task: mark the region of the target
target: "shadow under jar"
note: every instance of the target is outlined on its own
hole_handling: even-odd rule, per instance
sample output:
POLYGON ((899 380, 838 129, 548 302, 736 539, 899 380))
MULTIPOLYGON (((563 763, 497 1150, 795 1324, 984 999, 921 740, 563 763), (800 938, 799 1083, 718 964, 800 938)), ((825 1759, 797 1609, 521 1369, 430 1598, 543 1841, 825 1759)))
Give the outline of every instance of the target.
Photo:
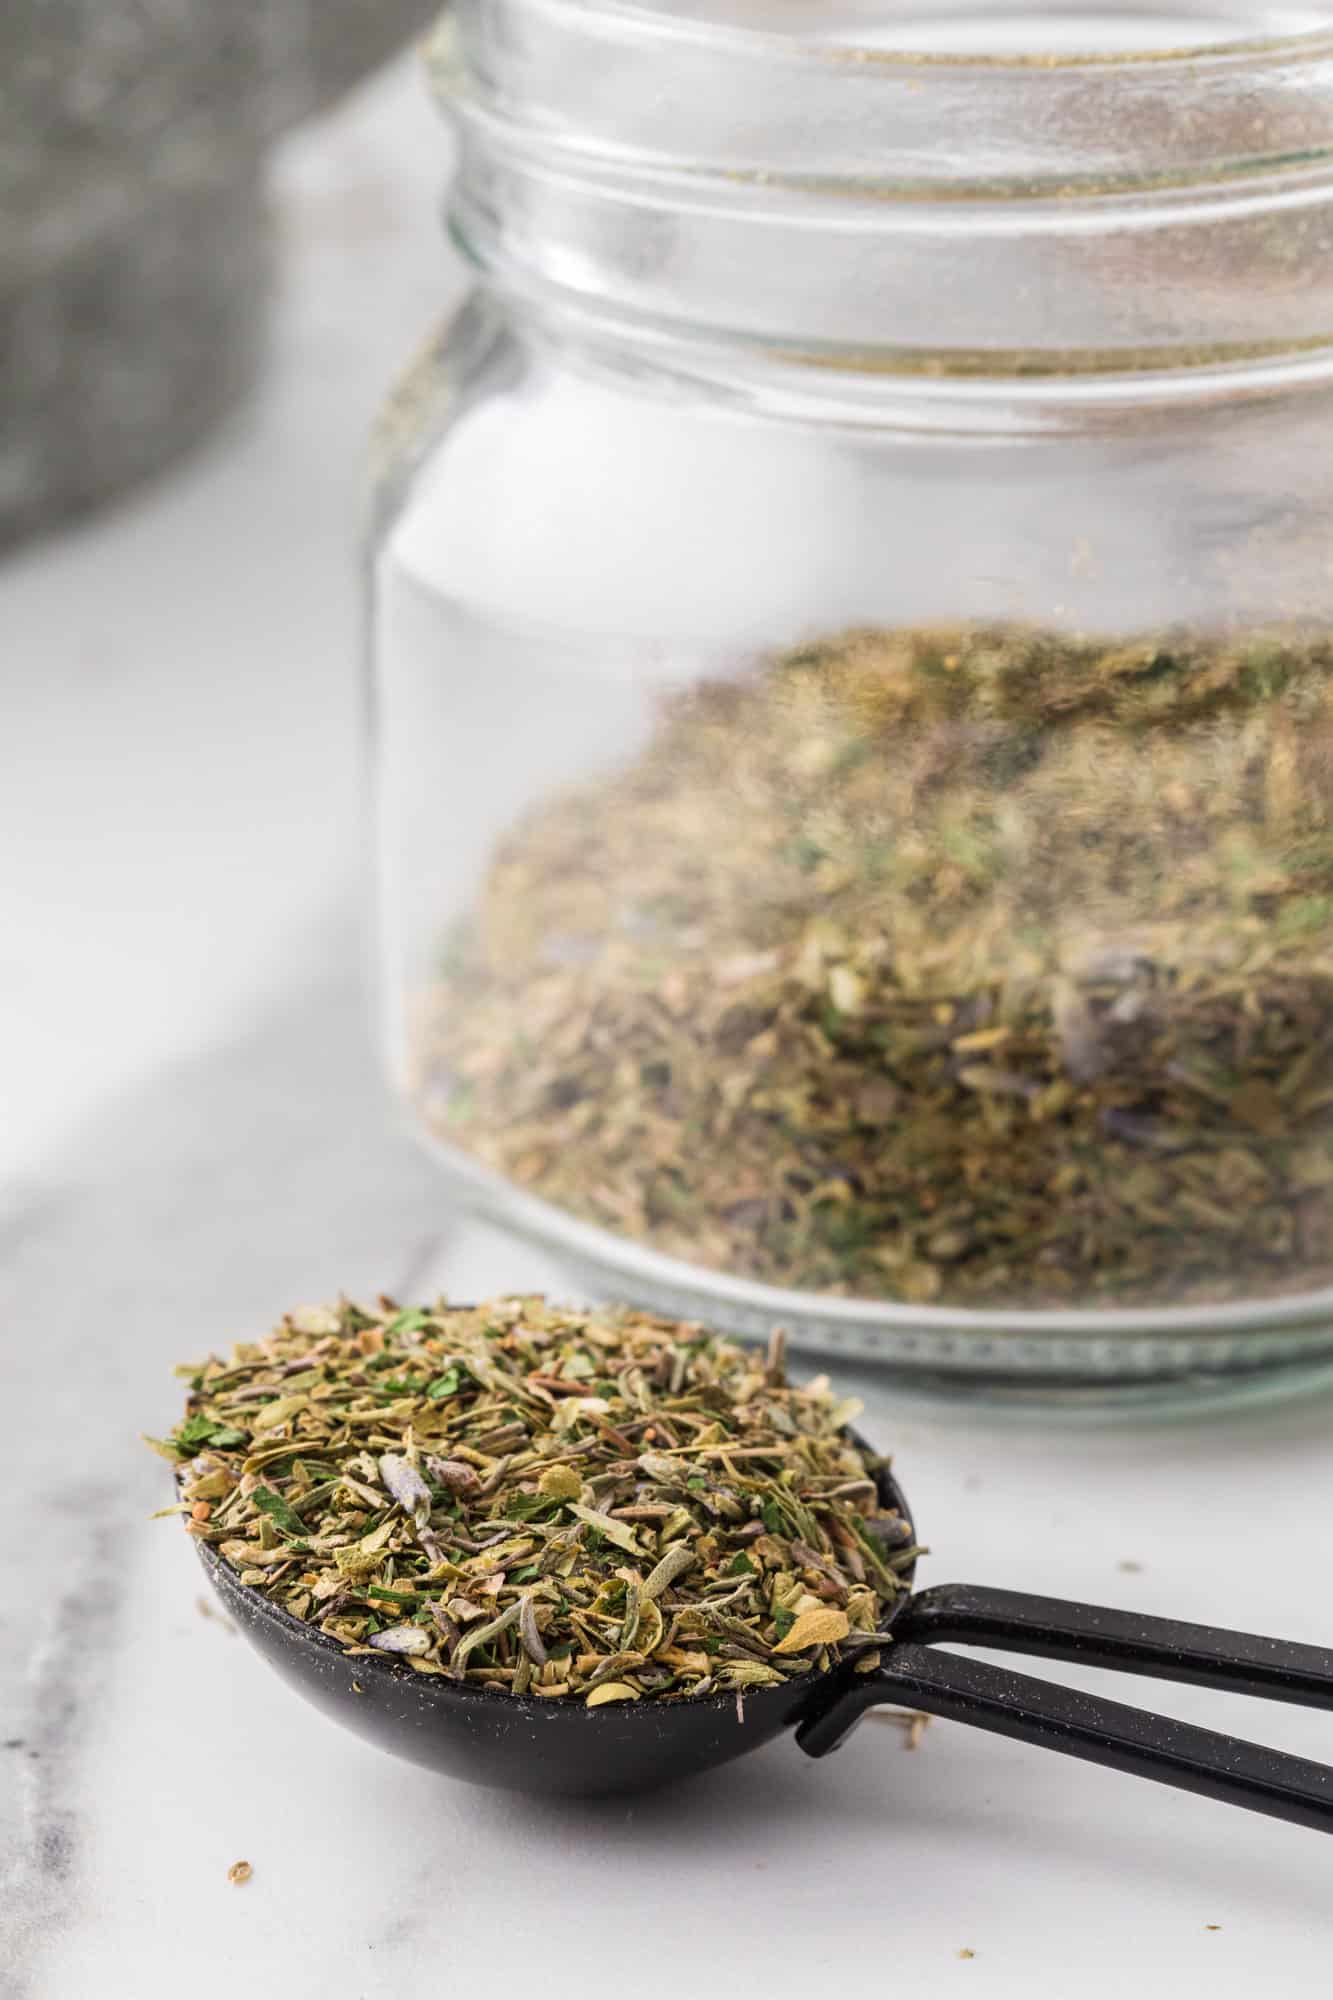
POLYGON ((390 1065, 418 1128, 475 1207, 554 1248, 597 1289, 750 1334, 784 1321, 796 1343, 870 1357, 931 1388, 1031 1399, 1195 1399, 1333 1374, 1333 11, 1218 6, 1205 17, 915 9, 873 0, 692 0, 631 10, 597 0, 458 0, 436 66, 461 139, 450 220, 478 275, 471 301, 398 387, 382 432, 372 627, 382 934, 390 1065))

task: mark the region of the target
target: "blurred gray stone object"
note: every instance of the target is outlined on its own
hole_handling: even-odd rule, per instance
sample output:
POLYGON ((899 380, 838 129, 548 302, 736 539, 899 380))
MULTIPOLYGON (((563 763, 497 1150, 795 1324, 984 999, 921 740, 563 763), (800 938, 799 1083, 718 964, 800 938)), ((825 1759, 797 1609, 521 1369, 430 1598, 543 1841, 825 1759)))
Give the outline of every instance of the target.
POLYGON ((441 0, 0 0, 0 546, 86 509, 162 467, 202 436, 249 382, 261 352, 270 250, 265 204, 264 149, 287 126, 324 106, 433 18, 441 0))

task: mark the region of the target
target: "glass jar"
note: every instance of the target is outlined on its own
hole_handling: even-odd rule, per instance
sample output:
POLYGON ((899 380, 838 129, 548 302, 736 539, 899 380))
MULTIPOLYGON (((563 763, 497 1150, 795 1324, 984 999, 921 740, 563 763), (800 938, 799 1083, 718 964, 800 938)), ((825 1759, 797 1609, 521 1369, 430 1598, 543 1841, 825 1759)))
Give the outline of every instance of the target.
POLYGON ((881 0, 457 0, 438 64, 460 139, 451 228, 478 274, 470 302, 399 388, 383 433, 372 625, 385 1012, 392 1077, 419 1131, 473 1206, 557 1250, 596 1289, 757 1334, 782 1321, 796 1342, 873 1357, 920 1381, 1006 1396, 1162 1398, 1323 1374, 1333 1350, 1333 12, 1237 5, 1155 19, 975 7, 967 17, 881 0))

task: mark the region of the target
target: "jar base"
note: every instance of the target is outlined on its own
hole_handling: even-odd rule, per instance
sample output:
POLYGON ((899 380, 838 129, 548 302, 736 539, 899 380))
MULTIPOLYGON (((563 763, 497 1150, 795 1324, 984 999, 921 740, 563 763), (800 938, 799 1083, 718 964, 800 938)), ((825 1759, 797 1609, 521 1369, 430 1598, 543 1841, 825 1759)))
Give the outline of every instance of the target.
POLYGON ((424 1144, 469 1212, 545 1252, 577 1291, 597 1302, 617 1299, 684 1319, 699 1320, 741 1339, 765 1340, 775 1325, 786 1327, 793 1349, 874 1367, 886 1383, 928 1401, 1033 1411, 1184 1415, 1333 1388, 1333 1290, 1210 1306, 1052 1311, 980 1311, 806 1295, 688 1264, 574 1219, 552 1205, 515 1188, 458 1149, 425 1135, 424 1144))

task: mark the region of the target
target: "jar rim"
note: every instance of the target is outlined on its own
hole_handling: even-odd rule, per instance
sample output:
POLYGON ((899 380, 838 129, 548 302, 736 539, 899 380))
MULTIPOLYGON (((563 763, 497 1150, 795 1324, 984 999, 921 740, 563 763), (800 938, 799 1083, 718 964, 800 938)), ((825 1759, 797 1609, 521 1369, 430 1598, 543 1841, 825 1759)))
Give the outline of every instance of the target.
MULTIPOLYGON (((457 241, 495 283, 530 296, 802 351, 876 354, 897 370, 939 355, 946 370, 1055 373, 1192 368, 1328 348, 1333 335, 1333 6, 1300 33, 1096 57, 908 54, 768 28, 770 18, 811 23, 816 3, 844 22, 867 18, 880 0, 752 0, 755 22, 733 23, 743 0, 456 0, 434 49, 436 77, 463 139, 450 215, 457 241)), ((978 19, 1001 18, 1007 0, 972 0, 978 19)), ((917 0, 927 21, 950 0, 917 0)), ((892 0, 875 15, 910 16, 892 0)))
MULTIPOLYGON (((901 66, 920 71, 1067 71, 1153 68, 1195 71, 1202 64, 1227 64, 1271 57, 1285 64, 1302 56, 1318 61, 1333 48, 1333 7, 1305 10, 1310 26, 1245 30, 1238 21, 1235 34, 1202 36, 1173 42, 1102 48, 1071 46, 1003 49, 919 47, 886 39, 812 32, 754 24, 752 0, 615 0, 527 0, 530 8, 573 23, 583 22, 593 34, 603 25, 644 48, 705 44, 755 56, 798 57, 832 65, 854 64, 889 69, 901 66), (734 20, 721 11, 729 5, 737 10, 734 20)), ((1271 16, 1270 7, 1258 6, 1254 13, 1271 16)), ((824 16, 828 8, 812 0, 824 16)))
MULTIPOLYGON (((718 14, 765 0, 455 0, 426 49, 436 88, 449 113, 488 127, 496 142, 585 175, 676 177, 681 185, 777 186, 890 200, 1027 201, 1218 189, 1244 179, 1289 182, 1333 168, 1333 5, 1300 30, 1160 48, 985 51, 875 46, 718 14)), ((975 20, 1009 20, 1004 0, 973 0, 975 20)), ((775 8, 825 7, 837 0, 766 0, 775 8)), ((856 21, 870 0, 843 0, 856 21)), ((1244 3, 1267 16, 1263 0, 1244 3)))

